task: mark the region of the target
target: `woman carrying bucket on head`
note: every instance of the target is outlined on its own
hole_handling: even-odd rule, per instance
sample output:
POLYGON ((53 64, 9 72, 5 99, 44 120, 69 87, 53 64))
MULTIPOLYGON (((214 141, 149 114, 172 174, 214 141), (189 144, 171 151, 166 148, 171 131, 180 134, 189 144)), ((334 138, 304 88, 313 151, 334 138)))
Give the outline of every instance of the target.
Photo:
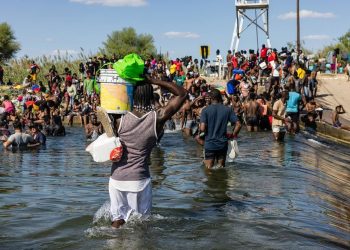
MULTIPOLYGON (((150 173, 148 163, 152 149, 156 146, 158 135, 162 132, 165 122, 173 116, 181 107, 186 98, 187 93, 184 89, 174 84, 158 80, 151 79, 148 75, 146 78, 138 82, 135 85, 133 93, 133 110, 125 114, 113 124, 112 130, 116 131, 123 147, 123 153, 120 161, 113 163, 111 170, 111 176, 109 182, 109 191, 111 203, 111 211, 112 227, 118 228, 126 222, 132 213, 141 215, 146 215, 150 214, 152 202, 152 193, 150 173), (152 84, 160 87, 168 91, 174 95, 167 105, 155 111, 154 106, 154 97, 152 84)), ((109 126, 109 124, 102 121, 104 126, 109 126)))

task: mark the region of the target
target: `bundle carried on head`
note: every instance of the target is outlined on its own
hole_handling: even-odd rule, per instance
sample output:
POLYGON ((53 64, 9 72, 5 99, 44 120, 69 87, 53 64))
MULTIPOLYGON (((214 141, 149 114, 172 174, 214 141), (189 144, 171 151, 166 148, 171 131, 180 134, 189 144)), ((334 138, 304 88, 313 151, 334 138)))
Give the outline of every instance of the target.
POLYGON ((154 109, 154 100, 153 89, 152 85, 145 82, 144 71, 145 67, 144 62, 139 55, 133 53, 127 55, 122 59, 114 63, 113 67, 116 71, 120 78, 124 80, 133 84, 134 85, 133 92, 133 109, 145 111, 150 111, 154 109))
POLYGON ((144 72, 144 62, 139 55, 135 54, 136 53, 127 54, 124 58, 119 60, 113 64, 113 67, 121 78, 125 80, 134 84, 136 84, 139 82, 144 80, 143 74, 144 72))

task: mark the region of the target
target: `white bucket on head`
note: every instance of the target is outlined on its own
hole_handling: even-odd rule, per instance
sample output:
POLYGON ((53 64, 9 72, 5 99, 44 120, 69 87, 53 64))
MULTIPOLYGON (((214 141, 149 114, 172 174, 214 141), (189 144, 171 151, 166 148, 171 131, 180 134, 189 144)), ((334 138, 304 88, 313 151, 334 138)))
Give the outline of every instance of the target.
POLYGON ((132 110, 133 102, 133 84, 130 83, 119 77, 118 73, 113 69, 101 69, 100 74, 98 80, 100 82, 101 88, 100 98, 101 100, 101 107, 105 109, 107 113, 116 114, 124 114, 127 112, 132 110))

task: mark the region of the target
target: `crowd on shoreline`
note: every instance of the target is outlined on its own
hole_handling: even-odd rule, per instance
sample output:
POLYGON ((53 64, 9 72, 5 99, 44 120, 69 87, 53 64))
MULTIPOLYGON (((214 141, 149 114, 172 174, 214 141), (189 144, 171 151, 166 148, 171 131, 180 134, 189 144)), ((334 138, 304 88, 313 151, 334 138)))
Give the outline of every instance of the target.
MULTIPOLYGON (((166 129, 175 129, 176 125, 182 129, 186 135, 198 136, 198 123, 202 110, 210 104, 211 99, 210 92, 212 88, 220 89, 224 104, 232 108, 242 124, 246 125, 248 131, 272 130, 276 139, 281 140, 286 132, 294 134, 298 132, 300 116, 306 128, 312 132, 316 130, 316 120, 322 120, 322 107, 316 102, 317 90, 317 74, 320 66, 316 64, 311 70, 304 56, 300 50, 299 56, 295 51, 288 51, 286 47, 279 51, 267 48, 263 45, 258 54, 252 50, 237 52, 228 51, 225 62, 218 62, 223 58, 218 54, 216 67, 208 66, 207 61, 194 59, 191 56, 166 62, 152 57, 145 61, 145 72, 155 79, 173 83, 184 88, 188 92, 188 96, 180 111, 166 123, 166 129), (213 83, 209 83, 203 74, 210 67, 213 72, 217 71, 220 63, 225 64, 224 76, 227 80, 226 86, 217 86, 213 83)), ((97 83, 99 68, 109 68, 112 62, 118 61, 115 56, 108 59, 105 55, 101 57, 92 57, 86 63, 80 62, 79 67, 79 72, 71 72, 70 68, 65 68, 63 72, 57 72, 54 64, 48 72, 41 72, 40 66, 33 61, 28 67, 29 74, 21 85, 11 86, 11 92, 1 95, 0 108, 0 137, 6 148, 12 144, 37 146, 45 144, 46 136, 64 136, 66 132, 63 123, 63 119, 68 119, 68 125, 72 126, 74 117, 78 116, 81 124, 85 129, 87 139, 94 140, 103 133, 103 127, 96 117, 97 108, 100 104, 99 87, 97 83), (45 74, 46 83, 37 80, 38 74, 45 74), (27 134, 31 136, 26 139, 21 138, 19 134, 27 134), (11 136, 10 130, 14 130, 15 134, 11 136)), ((162 107, 172 98, 171 94, 159 87, 154 86, 155 106, 162 107)), ((348 129, 339 122, 339 114, 346 111, 339 105, 334 111, 333 120, 333 126, 348 129)))

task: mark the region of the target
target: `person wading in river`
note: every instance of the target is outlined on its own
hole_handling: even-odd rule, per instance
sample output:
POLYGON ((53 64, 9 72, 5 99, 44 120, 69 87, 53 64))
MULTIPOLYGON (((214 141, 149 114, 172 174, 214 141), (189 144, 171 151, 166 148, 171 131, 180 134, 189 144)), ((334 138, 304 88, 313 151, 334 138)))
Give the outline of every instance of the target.
POLYGON ((192 107, 193 103, 190 100, 188 95, 182 109, 182 113, 181 126, 183 133, 187 136, 192 136, 194 131, 196 127, 196 121, 193 113, 193 109, 192 107))
POLYGON ((251 92, 249 95, 249 100, 244 105, 245 117, 246 121, 247 129, 249 132, 255 131, 256 132, 258 131, 259 115, 259 105, 255 97, 255 93, 251 92))
POLYGON ((228 147, 227 128, 228 122, 230 122, 232 126, 234 125, 233 135, 235 138, 238 134, 241 127, 241 123, 239 121, 232 108, 222 105, 222 97, 220 91, 216 89, 212 89, 210 93, 211 97, 211 104, 203 110, 201 114, 200 125, 200 134, 197 138, 197 142, 202 145, 204 145, 205 152, 205 156, 204 163, 207 169, 212 169, 217 161, 217 167, 221 168, 225 166, 225 164, 228 147), (203 141, 203 136, 205 137, 203 141))
POLYGON ((290 119, 285 117, 286 115, 286 107, 285 105, 289 97, 288 94, 288 90, 286 90, 281 93, 281 97, 274 103, 273 107, 272 116, 273 116, 272 123, 272 131, 276 141, 283 141, 286 131, 285 123, 290 122, 292 121, 290 119))
MULTIPOLYGON (((146 215, 150 213, 152 202, 152 192, 150 174, 148 162, 150 158, 150 154, 154 146, 156 146, 158 135, 162 132, 165 122, 171 118, 181 107, 186 98, 186 93, 185 89, 175 84, 152 79, 147 76, 145 80, 137 85, 134 90, 134 108, 132 112, 128 112, 119 119, 117 119, 113 130, 117 132, 123 147, 123 154, 121 160, 113 163, 111 170, 111 176, 109 182, 109 190, 111 205, 112 227, 118 228, 126 222, 132 213, 146 215), (154 111, 154 97, 152 84, 156 85, 172 93, 174 97, 169 101, 167 105, 154 111)), ((104 119, 100 119, 104 126, 108 126, 104 119)))
POLYGON ((41 143, 36 143, 33 137, 30 135, 22 132, 22 126, 20 122, 16 121, 13 124, 13 125, 15 132, 15 133, 10 136, 3 144, 3 147, 6 149, 10 147, 12 145, 13 147, 17 147, 21 149, 24 149, 28 147, 33 147, 41 145, 39 144, 41 143))

